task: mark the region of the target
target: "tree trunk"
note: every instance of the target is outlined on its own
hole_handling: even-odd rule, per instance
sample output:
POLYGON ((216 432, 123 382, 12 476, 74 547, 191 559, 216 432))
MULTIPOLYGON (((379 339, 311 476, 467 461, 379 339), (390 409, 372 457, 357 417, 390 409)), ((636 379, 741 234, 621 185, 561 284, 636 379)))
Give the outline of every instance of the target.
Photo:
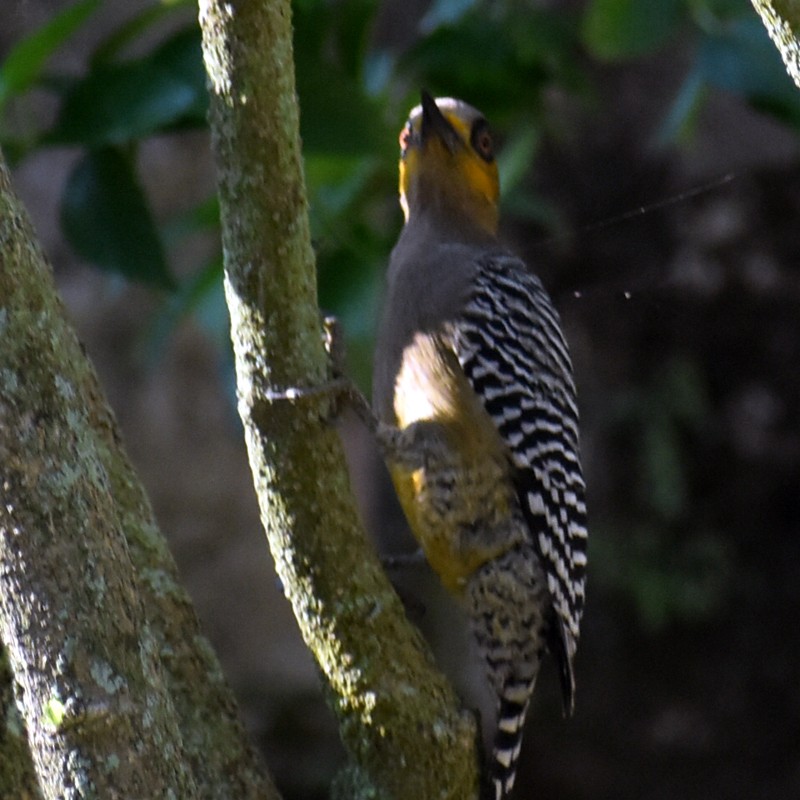
POLYGON ((218 170, 227 299, 231 316, 240 410, 263 521, 277 569, 303 635, 324 676, 345 744, 356 763, 355 778, 341 791, 355 798, 360 784, 368 796, 466 799, 477 796, 474 719, 460 711, 454 692, 433 665, 420 635, 406 620, 401 605, 364 536, 348 484, 343 453, 330 421, 338 402, 323 348, 301 160, 288 0, 203 1, 199 4, 206 66, 210 81, 212 134, 218 170))
POLYGON ((234 702, 177 576, 177 571, 153 519, 149 503, 123 451, 115 421, 104 400, 96 378, 54 292, 52 277, 22 206, 12 193, 7 169, 0 156, 0 501, 0 635, 14 679, 16 703, 25 726, 38 786, 45 797, 131 798, 135 797, 276 798, 237 720, 234 702))
POLYGON ((781 54, 788 73, 800 89, 800 0, 752 0, 753 5, 759 14, 770 36, 781 54))

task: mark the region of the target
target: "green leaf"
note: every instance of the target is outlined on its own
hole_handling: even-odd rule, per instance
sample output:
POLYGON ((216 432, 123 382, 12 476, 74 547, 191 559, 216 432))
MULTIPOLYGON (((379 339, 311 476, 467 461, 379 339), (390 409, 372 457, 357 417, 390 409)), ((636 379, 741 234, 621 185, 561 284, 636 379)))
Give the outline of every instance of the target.
POLYGON ((530 171, 535 153, 539 146, 541 139, 541 135, 535 124, 531 122, 520 126, 510 138, 506 141, 498 158, 498 167, 500 175, 500 185, 504 194, 510 194, 520 183, 530 171))
POLYGON ((355 80, 361 80, 366 51, 370 40, 373 19, 379 5, 372 0, 347 0, 331 4, 332 16, 332 32, 336 39, 339 60, 345 73, 355 80))
POLYGON ((608 61, 622 60, 639 56, 655 51, 674 35, 681 21, 682 0, 649 0, 645 2, 638 0, 593 0, 585 12, 581 33, 584 44, 595 57, 608 61))
POLYGON ((667 114, 659 127, 655 140, 658 146, 663 146, 681 140, 688 140, 694 128, 698 114, 707 93, 707 86, 696 65, 688 73, 667 114))
POLYGON ((45 138, 48 144, 83 144, 93 147, 108 144, 120 144, 139 139, 182 123, 204 125, 207 102, 199 32, 194 26, 177 34, 144 59, 117 64, 99 64, 68 92, 55 127, 45 138))
POLYGON ((180 214, 162 227, 162 234, 168 246, 172 246, 178 243, 181 239, 200 231, 218 231, 220 224, 220 216, 218 195, 215 193, 194 207, 180 214))
POLYGON ((326 70, 299 60, 297 66, 297 84, 302 112, 300 121, 304 152, 359 156, 369 152, 389 151, 389 147, 395 148, 396 139, 388 130, 380 112, 378 103, 367 97, 357 82, 335 69, 326 70))
POLYGON ((181 283, 165 302, 150 324, 144 345, 146 359, 152 363, 156 362, 166 350, 168 341, 182 321, 189 315, 194 313, 202 325, 213 334, 215 339, 222 339, 218 335, 221 329, 228 327, 227 315, 218 310, 221 304, 223 311, 226 307, 223 292, 223 264, 221 255, 215 257, 193 275, 181 283))
MULTIPOLYGON (((404 54, 399 64, 399 71, 409 74, 411 86, 424 86, 435 93, 458 97, 478 107, 500 131, 512 108, 525 109, 526 113, 535 113, 540 100, 542 88, 555 82, 564 85, 562 68, 570 49, 568 28, 552 14, 527 10, 524 16, 512 15, 507 18, 479 13, 480 9, 465 13, 456 26, 442 26, 420 40, 404 54), (480 58, 464 59, 464 53, 480 54, 480 58)), ((419 102, 417 94, 412 100, 419 102)))
POLYGON ((476 5, 476 0, 435 0, 423 17, 419 26, 422 33, 428 34, 437 28, 444 25, 451 25, 457 22, 476 5))
POLYGON ((54 51, 71 36, 98 7, 100 0, 82 0, 57 14, 47 23, 14 47, 8 55, 0 68, 0 109, 12 97, 29 89, 38 79, 45 64, 54 51))
MULTIPOLYGON (((502 33, 502 28, 491 20, 482 20, 468 14, 457 27, 439 27, 430 35, 420 40, 402 59, 401 68, 412 69, 416 74, 414 84, 424 86, 435 94, 458 97, 478 107, 497 126, 499 118, 495 112, 499 100, 507 102, 515 96, 515 86, 522 72, 516 59, 518 51, 509 37, 502 33), (480 53, 480 58, 464 59, 464 53, 480 53), (454 64, 460 64, 457 70, 452 69, 454 64)), ((532 76, 528 73, 525 77, 528 88, 528 96, 534 98, 542 81, 542 75, 532 76)), ((414 92, 413 103, 419 103, 419 94, 414 92)))
POLYGON ((130 159, 118 150, 110 147, 89 151, 77 164, 69 176, 62 200, 61 217, 62 227, 68 240, 79 255, 103 269, 158 287, 170 289, 175 285, 169 274, 163 249, 146 199, 136 179, 130 159))
POLYGON ((755 105, 767 110, 796 125, 800 125, 800 95, 789 77, 779 56, 760 20, 754 16, 739 19, 725 26, 721 35, 707 35, 702 38, 697 61, 697 69, 708 84, 744 96, 755 105))
POLYGON ((752 14, 752 4, 746 0, 691 0, 688 4, 688 8, 692 16, 698 25, 705 29, 710 29, 719 24, 736 17, 741 17, 743 13, 752 14))
POLYGON ((155 25, 165 18, 173 16, 183 8, 196 6, 196 0, 162 0, 146 7, 133 17, 112 31, 108 37, 99 45, 92 55, 92 63, 96 64, 104 61, 108 62, 112 60, 126 47, 147 32, 155 25))
POLYGON ((295 65, 297 87, 301 110, 300 122, 304 153, 348 156, 360 156, 378 151, 394 140, 385 127, 385 120, 378 97, 368 97, 363 79, 364 61, 368 31, 366 25, 372 0, 348 0, 335 4, 317 0, 309 0, 295 9, 294 25, 295 65))
MULTIPOLYGON (((335 224, 341 222, 342 216, 350 212, 355 202, 362 193, 369 180, 375 175, 380 166, 377 159, 369 156, 355 157, 317 155, 312 153, 305 160, 305 169, 312 215, 318 222, 328 220, 335 224)), ((315 231, 316 236, 320 231, 315 231)))

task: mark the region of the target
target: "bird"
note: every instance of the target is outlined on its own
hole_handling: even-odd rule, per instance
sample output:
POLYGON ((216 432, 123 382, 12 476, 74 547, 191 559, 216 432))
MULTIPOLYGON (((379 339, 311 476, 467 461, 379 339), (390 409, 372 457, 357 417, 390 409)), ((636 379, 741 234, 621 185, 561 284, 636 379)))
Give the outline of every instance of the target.
POLYGON ((372 409, 379 446, 411 530, 432 569, 464 609, 498 704, 492 747, 485 774, 486 796, 504 800, 512 794, 521 747, 524 723, 542 659, 549 651, 557 665, 565 714, 573 712, 575 691, 574 662, 585 598, 587 529, 585 487, 580 460, 578 411, 572 365, 558 313, 538 277, 498 239, 499 178, 492 133, 483 114, 464 101, 446 97, 435 99, 425 90, 400 134, 399 192, 405 223, 390 257, 374 356, 372 409))

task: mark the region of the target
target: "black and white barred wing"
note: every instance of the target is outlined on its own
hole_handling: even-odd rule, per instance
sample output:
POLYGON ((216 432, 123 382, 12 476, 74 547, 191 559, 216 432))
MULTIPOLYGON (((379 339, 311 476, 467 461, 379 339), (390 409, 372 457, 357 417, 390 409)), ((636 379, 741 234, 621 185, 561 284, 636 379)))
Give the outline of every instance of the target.
POLYGON ((506 255, 481 259, 474 290, 455 325, 454 344, 459 361, 471 385, 508 446, 515 471, 515 483, 521 506, 546 572, 549 590, 563 633, 570 661, 577 643, 585 593, 587 527, 584 486, 579 457, 578 415, 571 363, 557 313, 540 282, 520 260, 506 255))

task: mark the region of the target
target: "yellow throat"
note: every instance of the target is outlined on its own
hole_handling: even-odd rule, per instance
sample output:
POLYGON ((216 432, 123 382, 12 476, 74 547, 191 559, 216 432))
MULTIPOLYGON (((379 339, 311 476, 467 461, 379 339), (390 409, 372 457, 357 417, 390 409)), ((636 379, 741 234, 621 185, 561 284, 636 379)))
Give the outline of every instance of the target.
POLYGON ((447 218, 463 218, 493 236, 497 234, 499 182, 491 135, 486 120, 480 112, 462 101, 446 98, 434 99, 423 91, 421 104, 412 110, 408 122, 400 135, 401 155, 399 169, 400 202, 407 222, 417 214, 429 212, 437 213, 447 218))

